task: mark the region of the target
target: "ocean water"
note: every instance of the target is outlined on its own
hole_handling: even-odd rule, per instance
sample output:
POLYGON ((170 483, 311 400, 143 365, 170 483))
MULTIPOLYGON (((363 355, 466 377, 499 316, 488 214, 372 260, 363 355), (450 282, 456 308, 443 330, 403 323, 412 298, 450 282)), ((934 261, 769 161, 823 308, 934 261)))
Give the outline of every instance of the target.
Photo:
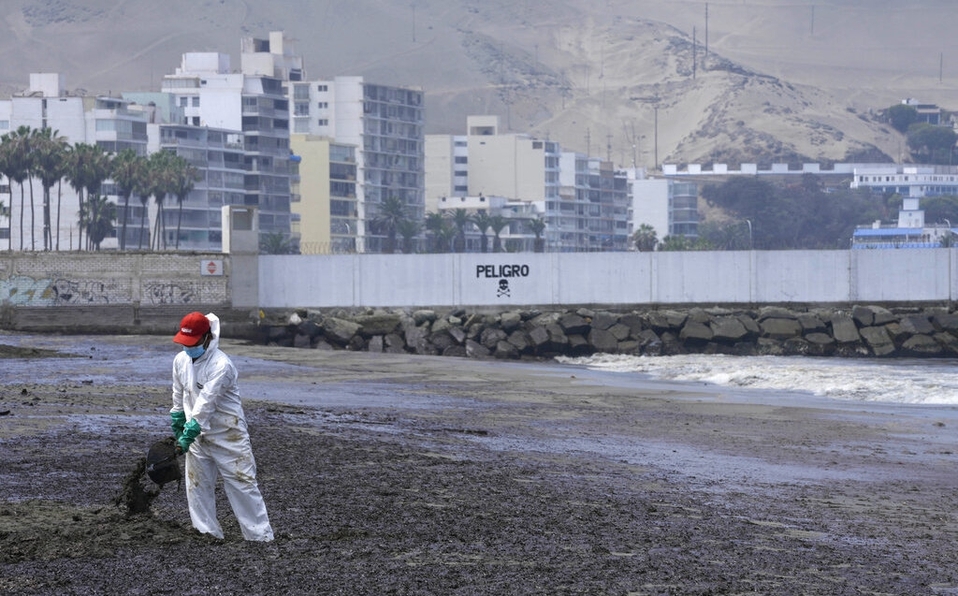
POLYGON ((943 405, 958 404, 958 361, 947 359, 862 359, 767 356, 688 355, 651 357, 601 354, 578 358, 558 357, 557 361, 564 364, 628 375, 637 375, 654 380, 703 383, 724 387, 775 391, 802 392, 834 400, 888 403, 943 405))

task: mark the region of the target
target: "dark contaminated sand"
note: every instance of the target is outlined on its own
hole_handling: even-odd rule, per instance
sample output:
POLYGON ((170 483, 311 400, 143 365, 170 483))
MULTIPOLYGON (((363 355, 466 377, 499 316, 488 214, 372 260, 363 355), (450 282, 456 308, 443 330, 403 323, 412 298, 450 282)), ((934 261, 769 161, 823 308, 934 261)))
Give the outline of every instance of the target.
MULTIPOLYGON (((268 544, 244 543, 221 491, 219 505, 227 539, 218 542, 191 531, 183 490, 167 484, 144 513, 131 515, 122 498, 123 485, 152 442, 166 436, 168 377, 91 382, 64 360, 68 374, 29 373, 28 359, 6 359, 19 378, 0 384, 0 594, 734 594, 958 594, 955 452, 956 416, 951 408, 898 408, 780 400, 770 395, 744 397, 708 389, 632 381, 551 364, 512 364, 451 359, 268 348, 233 344, 225 346, 240 366, 259 478, 278 539, 268 544), (288 363, 281 370, 267 366, 269 360, 288 363)), ((171 353, 165 339, 117 340, 155 342, 163 371, 171 353)))

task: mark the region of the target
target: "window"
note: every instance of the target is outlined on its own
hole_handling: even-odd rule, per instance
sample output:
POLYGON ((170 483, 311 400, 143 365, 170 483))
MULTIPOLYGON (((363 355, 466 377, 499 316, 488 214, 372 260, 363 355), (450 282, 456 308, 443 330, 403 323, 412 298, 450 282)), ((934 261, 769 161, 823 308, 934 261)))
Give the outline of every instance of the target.
POLYGON ((199 107, 200 105, 200 97, 198 96, 193 96, 191 102, 192 107, 199 107))
POLYGON ((179 97, 179 106, 182 107, 187 107, 188 97, 184 96, 180 96, 182 97, 179 97))
POLYGON ((465 156, 456 156, 454 160, 455 163, 459 164, 463 164, 468 163, 468 158, 465 156))
POLYGON ((320 92, 327 92, 328 90, 328 86, 324 84, 319 84, 321 85, 317 85, 317 91, 320 92))
POLYGON ((329 124, 329 120, 327 119, 319 119, 318 121, 318 125, 321 126, 328 126, 329 124))
POLYGON ((328 109, 329 105, 328 102, 318 102, 317 107, 320 109, 328 109))
POLYGON ((295 101, 294 104, 294 116, 309 116, 309 105, 308 101, 295 101))
POLYGON ((294 100, 309 100, 309 85, 294 85, 294 100))

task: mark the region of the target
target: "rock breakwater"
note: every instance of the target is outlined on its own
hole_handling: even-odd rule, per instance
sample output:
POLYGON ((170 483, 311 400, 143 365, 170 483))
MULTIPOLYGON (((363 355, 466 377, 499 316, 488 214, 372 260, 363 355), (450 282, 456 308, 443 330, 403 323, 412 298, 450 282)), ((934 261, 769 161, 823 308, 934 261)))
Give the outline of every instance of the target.
POLYGON ((258 342, 291 347, 505 359, 545 358, 603 353, 639 355, 669 355, 693 353, 748 355, 799 355, 853 357, 958 357, 958 315, 948 307, 886 307, 875 305, 858 305, 845 308, 792 308, 770 306, 753 309, 715 308, 659 309, 618 311, 584 308, 564 310, 510 310, 497 313, 468 312, 465 308, 442 312, 435 310, 301 310, 262 318, 257 333, 258 342))

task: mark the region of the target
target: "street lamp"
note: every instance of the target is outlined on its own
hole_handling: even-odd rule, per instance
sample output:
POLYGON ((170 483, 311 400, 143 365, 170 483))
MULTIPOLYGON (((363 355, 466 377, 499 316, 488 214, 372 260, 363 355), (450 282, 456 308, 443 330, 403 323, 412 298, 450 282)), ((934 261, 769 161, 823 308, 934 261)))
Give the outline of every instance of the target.
POLYGON ((753 239, 752 224, 750 220, 749 219, 745 219, 746 224, 747 222, 749 233, 749 250, 753 250, 753 239))

